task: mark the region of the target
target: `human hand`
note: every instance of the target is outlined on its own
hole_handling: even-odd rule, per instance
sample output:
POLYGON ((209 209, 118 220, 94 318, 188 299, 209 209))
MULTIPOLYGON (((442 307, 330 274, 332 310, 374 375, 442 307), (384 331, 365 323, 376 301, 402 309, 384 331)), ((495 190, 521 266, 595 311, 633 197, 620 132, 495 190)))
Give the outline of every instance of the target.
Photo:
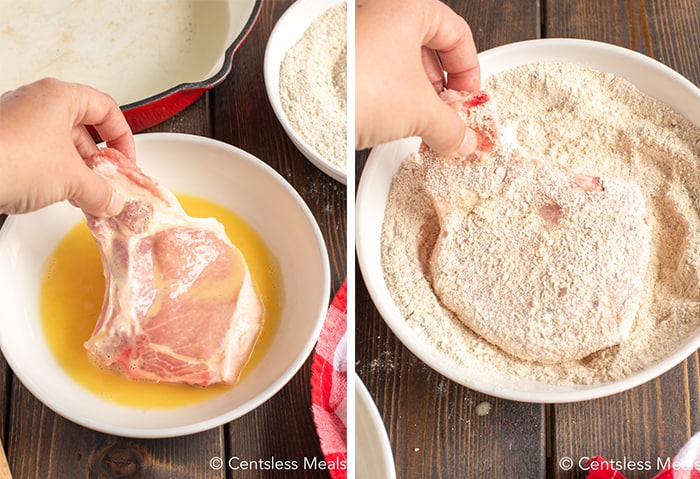
POLYGON ((44 79, 5 93, 0 98, 0 213, 12 214, 30 212, 66 198, 86 212, 96 216, 114 216, 123 209, 123 199, 118 197, 105 179, 94 173, 83 160, 98 150, 85 125, 92 125, 108 146, 118 149, 129 158, 134 159, 135 151, 132 133, 116 102, 109 95, 83 85, 62 82, 54 79, 44 79))
POLYGON ((439 99, 437 93, 446 87, 457 90, 476 91, 480 89, 480 69, 472 34, 467 22, 439 0, 356 0, 356 147, 360 149, 408 136, 421 136, 428 145, 440 153, 451 156, 465 156, 476 149, 476 136, 450 107, 439 99), (447 82, 436 56, 436 51, 447 74, 447 82))

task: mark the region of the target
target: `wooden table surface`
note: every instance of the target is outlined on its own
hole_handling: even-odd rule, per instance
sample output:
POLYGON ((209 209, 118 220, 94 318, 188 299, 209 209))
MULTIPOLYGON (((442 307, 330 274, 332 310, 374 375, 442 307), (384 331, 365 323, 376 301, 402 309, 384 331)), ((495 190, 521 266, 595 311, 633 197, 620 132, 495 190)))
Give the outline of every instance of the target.
MULTIPOLYGON (((369 298, 360 273, 356 268, 356 370, 375 399, 388 430, 399 478, 584 478, 586 473, 578 467, 579 459, 596 453, 619 461, 652 461, 653 471, 635 471, 628 467, 624 472, 629 479, 654 477, 657 459, 673 456, 693 432, 700 431, 700 368, 698 352, 659 378, 626 392, 602 399, 569 404, 551 405, 521 403, 489 397, 454 383, 428 367, 399 342, 383 321, 369 298), (474 408, 485 400, 493 407, 487 416, 478 416, 474 408), (574 462, 567 471, 569 458, 574 462)), ((598 40, 630 48, 656 58, 700 86, 700 0, 448 0, 449 4, 471 24, 478 51, 517 41, 546 37, 565 37, 598 40)), ((367 152, 357 154, 356 171, 359 178, 367 152)))
MULTIPOLYGON (((254 478, 277 477, 328 478, 328 471, 310 470, 294 472, 213 470, 210 466, 210 458, 238 458, 251 461, 276 459, 302 462, 304 458, 323 459, 311 412, 310 357, 290 382, 270 400, 241 418, 220 427, 189 436, 154 440, 133 439, 102 434, 79 426, 55 414, 36 399, 14 376, 4 360, 0 360, 0 391, 1 397, 0 430, 14 478, 163 478, 254 478)), ((275 168, 303 197, 320 226, 329 253, 333 293, 339 288, 346 274, 347 255, 346 226, 347 198, 345 186, 331 179, 306 160, 290 141, 274 115, 265 92, 263 74, 264 50, 272 28, 292 1, 264 1, 256 24, 251 33, 235 55, 232 72, 224 82, 181 113, 150 130, 197 134, 226 142, 245 150, 275 168)))
MULTIPOLYGON (((672 456, 693 432, 700 430, 700 361, 697 352, 663 376, 631 390, 607 398, 571 404, 545 405, 513 402, 489 397, 461 386, 436 373, 409 352, 389 330, 374 307, 357 270, 356 341, 356 369, 375 399, 387 426, 400 478, 582 478, 586 474, 576 466, 568 471, 560 467, 561 461, 597 454, 620 460, 643 461, 672 456), (493 405, 490 414, 478 417, 474 408, 484 400, 493 405)), ((69 422, 38 402, 2 360, 0 433, 15 478, 116 477, 175 478, 253 477, 329 477, 325 471, 280 472, 213 470, 208 462, 213 457, 253 460, 274 458, 296 460, 321 456, 310 408, 310 360, 280 393, 254 411, 224 426, 186 437, 151 440, 132 439, 98 433, 69 422)), ((276 21, 291 2, 280 0, 265 0, 256 25, 235 56, 232 75, 182 113, 150 130, 199 134, 228 142, 249 152, 276 168, 306 200, 321 228, 329 251, 333 292, 340 286, 346 272, 346 189, 316 169, 293 146, 278 123, 268 103, 263 84, 262 62, 266 41, 276 21)), ((479 51, 519 40, 547 37, 564 37, 593 39, 629 47, 659 60, 700 85, 700 0, 540 0, 456 0, 447 2, 470 22, 479 51)), ((651 478, 656 471, 625 471, 629 478, 651 478)), ((360 172, 367 154, 360 153, 356 167, 360 172)))

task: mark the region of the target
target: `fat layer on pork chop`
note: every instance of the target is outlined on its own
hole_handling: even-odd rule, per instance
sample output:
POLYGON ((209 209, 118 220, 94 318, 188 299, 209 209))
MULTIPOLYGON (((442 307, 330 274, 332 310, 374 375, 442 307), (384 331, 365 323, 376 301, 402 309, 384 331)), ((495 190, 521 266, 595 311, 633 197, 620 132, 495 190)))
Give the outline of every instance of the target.
POLYGON ((425 188, 432 198, 441 228, 430 259, 430 274, 434 291, 443 304, 458 316, 463 323, 490 342, 518 358, 545 363, 555 363, 582 358, 602 349, 618 344, 628 336, 640 303, 644 277, 649 259, 651 239, 642 192, 633 181, 568 174, 533 158, 514 139, 504 138, 487 93, 469 94, 447 90, 441 97, 457 110, 479 139, 476 153, 465 158, 441 157, 424 145, 421 150, 425 172, 425 188))
POLYGON ((100 249, 105 278, 105 294, 101 313, 91 337, 84 345, 97 363, 108 367, 117 366, 127 378, 206 385, 221 382, 235 382, 248 359, 257 340, 262 324, 262 307, 256 295, 245 259, 225 234, 223 225, 213 218, 192 218, 187 215, 173 194, 141 171, 138 166, 117 151, 105 148, 87 160, 88 165, 107 180, 125 201, 124 211, 112 218, 99 218, 86 214, 89 228, 100 249))

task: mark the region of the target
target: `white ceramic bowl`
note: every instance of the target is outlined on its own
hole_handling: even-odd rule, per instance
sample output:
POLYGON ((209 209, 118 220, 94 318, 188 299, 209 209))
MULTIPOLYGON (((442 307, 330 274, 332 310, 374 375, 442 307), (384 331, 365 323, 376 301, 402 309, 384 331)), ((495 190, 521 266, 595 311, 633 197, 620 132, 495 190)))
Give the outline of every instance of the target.
POLYGON ((355 379, 355 476, 359 478, 372 478, 395 479, 396 475, 393 454, 387 433, 383 421, 371 396, 360 379, 356 374, 355 379))
MULTIPOLYGON (((583 400, 609 395, 634 387, 658 376, 675 366, 700 347, 700 330, 688 337, 678 349, 672 351, 661 361, 615 382, 593 385, 574 385, 558 386, 535 381, 517 380, 485 373, 468 375, 430 344, 417 338, 393 301, 383 278, 380 251, 380 238, 384 212, 392 178, 405 158, 418 149, 419 139, 413 138, 382 145, 372 150, 358 188, 356 207, 356 245, 359 264, 369 292, 382 317, 404 345, 431 367, 451 379, 470 388, 495 396, 519 401, 555 403, 583 400)), ((567 39, 547 39, 527 41, 498 47, 479 54, 483 78, 520 65, 541 61, 559 61, 575 63, 593 69, 609 72, 629 80, 641 90, 679 112, 696 125, 700 125, 700 90, 685 78, 662 64, 646 56, 620 47, 591 41, 567 39)))
POLYGON ((275 114, 289 137, 302 154, 318 168, 332 178, 344 184, 347 182, 347 169, 334 164, 323 157, 296 132, 287 118, 281 103, 279 92, 279 77, 280 65, 286 53, 302 36, 312 22, 330 7, 339 4, 345 3, 345 0, 297 0, 279 19, 270 36, 266 47, 264 59, 264 79, 268 97, 275 114))
POLYGON ((216 202, 241 216, 257 231, 280 264, 283 284, 283 306, 279 327, 262 359, 231 389, 202 403, 174 409, 142 409, 117 405, 95 396, 67 375, 48 348, 39 318, 38 301, 41 271, 46 259, 66 232, 82 218, 82 212, 64 202, 29 214, 9 217, 0 232, 0 302, 4 310, 0 318, 0 346, 6 359, 19 379, 42 402, 57 413, 83 426, 110 434, 133 437, 166 437, 190 434, 226 423, 250 411, 268 399, 287 383, 307 359, 317 341, 326 312, 330 290, 330 276, 327 252, 319 228, 307 206, 291 186, 269 166, 242 150, 208 138, 182 134, 156 133, 136 136, 137 158, 144 171, 175 192, 192 194, 216 202))

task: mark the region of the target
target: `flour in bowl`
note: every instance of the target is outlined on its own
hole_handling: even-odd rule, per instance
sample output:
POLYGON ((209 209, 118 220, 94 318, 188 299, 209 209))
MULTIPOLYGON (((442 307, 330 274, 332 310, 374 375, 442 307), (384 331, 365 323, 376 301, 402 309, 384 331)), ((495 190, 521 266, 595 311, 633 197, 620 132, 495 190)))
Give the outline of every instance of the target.
POLYGON ((543 159, 561 170, 586 175, 605 176, 633 180, 642 189, 652 232, 651 252, 640 306, 629 338, 617 346, 605 349, 579 360, 547 365, 516 359, 476 335, 439 302, 428 279, 427 265, 439 227, 432 203, 424 188, 423 169, 419 155, 409 156, 395 176, 386 209, 382 235, 382 264, 387 285, 395 302, 416 334, 432 345, 463 370, 561 384, 572 383, 593 384, 624 377, 661 359, 679 346, 700 324, 700 130, 677 113, 640 92, 628 82, 612 75, 561 63, 542 63, 519 67, 492 77, 485 82, 484 89, 491 93, 503 126, 512 129, 520 145, 529 149, 534 157, 543 159))
POLYGON ((322 157, 334 165, 345 168, 347 163, 347 138, 346 133, 347 113, 347 36, 346 15, 347 5, 344 3, 330 8, 313 21, 301 38, 286 54, 280 66, 280 98, 284 112, 296 132, 322 157))

